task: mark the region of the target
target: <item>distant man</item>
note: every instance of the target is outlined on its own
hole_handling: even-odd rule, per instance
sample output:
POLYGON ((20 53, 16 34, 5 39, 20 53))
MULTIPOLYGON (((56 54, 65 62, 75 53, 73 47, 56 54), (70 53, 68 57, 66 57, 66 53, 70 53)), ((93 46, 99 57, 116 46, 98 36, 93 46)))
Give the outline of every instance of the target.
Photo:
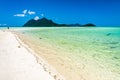
POLYGON ((6 28, 9 29, 9 26, 6 28))

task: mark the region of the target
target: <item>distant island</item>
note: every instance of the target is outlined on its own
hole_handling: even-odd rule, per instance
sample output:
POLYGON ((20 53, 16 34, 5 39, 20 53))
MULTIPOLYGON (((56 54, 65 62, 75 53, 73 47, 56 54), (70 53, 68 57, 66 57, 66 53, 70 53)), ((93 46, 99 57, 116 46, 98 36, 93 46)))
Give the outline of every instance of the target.
POLYGON ((56 27, 54 26, 59 27, 74 27, 72 26, 77 27, 85 27, 83 26, 88 27, 93 27, 97 25, 90 23, 83 25, 77 23, 75 24, 60 24, 53 22, 53 21, 48 19, 44 17, 44 18, 36 20, 32 19, 26 22, 23 26, 24 27, 56 27))

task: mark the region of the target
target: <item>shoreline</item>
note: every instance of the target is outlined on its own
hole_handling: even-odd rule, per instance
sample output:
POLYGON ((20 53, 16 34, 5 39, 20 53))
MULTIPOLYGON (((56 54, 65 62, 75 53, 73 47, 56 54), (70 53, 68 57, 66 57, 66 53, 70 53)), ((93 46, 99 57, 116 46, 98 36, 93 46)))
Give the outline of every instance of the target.
POLYGON ((2 71, 2 69, 0 66, 0 77, 1 75, 0 79, 4 80, 8 80, 12 78, 14 80, 14 78, 16 78, 15 80, 17 79, 18 80, 17 78, 20 77, 20 79, 25 80, 25 79, 30 80, 32 80, 32 78, 38 80, 42 78, 44 80, 66 80, 58 73, 57 72, 54 68, 47 63, 47 61, 46 61, 39 56, 37 56, 37 54, 23 42, 19 38, 14 32, 13 30, 0 30, 0 33, 1 37, 0 37, 2 40, 0 40, 1 42, 3 41, 3 43, 0 44, 3 45, 5 46, 2 46, 1 45, 0 53, 0 57, 4 56, 2 55, 4 54, 6 56, 10 56, 7 58, 9 63, 4 63, 5 64, 3 65, 3 61, 2 63, 1 60, 2 62, 3 60, 7 61, 3 58, 3 59, 1 58, 0 60, 1 64, 0 62, 0 65, 3 66, 5 66, 7 67, 4 68, 8 67, 9 73, 5 71, 7 70, 2 71), (33 71, 32 71, 27 71, 27 69, 31 68, 31 70, 32 70, 32 67, 33 65, 35 68, 35 69, 33 68, 33 71), (6 65, 10 64, 10 68, 12 68, 14 69, 9 70, 9 66, 6 65), (24 70, 24 66, 28 66, 29 65, 30 65, 32 66, 27 67, 24 70), (13 49, 10 47, 14 47, 14 44, 16 48, 12 48, 14 49, 12 50, 9 49, 13 49), (14 77, 11 77, 12 73, 13 74, 15 73, 14 77), (28 55, 32 56, 32 59, 27 56, 28 55), (24 74, 25 71, 28 76, 24 76, 25 72, 24 74), (5 76, 9 75, 10 77, 9 79, 5 76), (24 57, 28 57, 24 59, 26 60, 24 61, 23 62, 24 57), (6 46, 3 44, 9 45, 6 47, 4 47, 6 46), (21 75, 21 73, 23 70, 24 72, 21 75), (18 63, 17 61, 21 62, 22 63, 18 63), (19 55, 17 56, 15 58, 15 55, 19 55), (35 74, 33 75, 28 75, 30 74, 35 74), (3 36, 5 36, 5 40, 4 38, 3 36), (27 62, 25 61, 29 61, 29 63, 27 62), (24 54, 25 56, 21 55, 24 54), (40 68, 38 67, 39 65, 40 67, 40 68), (20 69, 17 68, 21 67, 20 68, 20 69), (25 78, 23 77, 27 77, 27 78, 25 78), (28 77, 30 78, 28 79, 27 79, 28 77), (16 59, 15 61, 13 60, 16 59), (2 73, 4 72, 5 74, 2 73), (20 53, 19 51, 20 49, 20 53), (17 58, 18 56, 18 60, 17 58), (13 67, 12 65, 13 63, 13 67), (8 41, 9 40, 11 41, 8 41), (9 54, 10 53, 12 54, 9 54), (11 58, 12 57, 14 58, 11 58), (23 64, 24 62, 24 65, 23 64), (14 68, 15 67, 15 70, 14 68), (21 72, 18 72, 19 71, 21 72), (36 72, 38 73, 35 73, 36 72))
POLYGON ((12 32, 15 36, 17 41, 29 51, 36 59, 37 63, 41 65, 44 69, 44 72, 45 70, 48 74, 49 72, 49 76, 50 75, 56 80, 65 80, 65 78, 61 75, 59 74, 55 68, 53 68, 53 66, 49 64, 46 60, 42 59, 42 57, 41 57, 33 50, 26 44, 25 45, 24 41, 21 40, 18 35, 14 32, 12 32))

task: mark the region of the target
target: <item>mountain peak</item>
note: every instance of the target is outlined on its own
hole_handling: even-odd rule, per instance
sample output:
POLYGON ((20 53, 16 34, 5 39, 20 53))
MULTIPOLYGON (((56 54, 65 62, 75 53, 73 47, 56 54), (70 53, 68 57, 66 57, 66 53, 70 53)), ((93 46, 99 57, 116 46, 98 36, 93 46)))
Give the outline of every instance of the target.
POLYGON ((40 20, 48 20, 48 19, 44 17, 40 20))
POLYGON ((44 18, 36 20, 32 19, 28 21, 28 22, 23 25, 26 26, 32 26, 30 27, 34 26, 38 26, 41 27, 45 26, 48 27, 53 26, 57 26, 59 25, 55 23, 51 20, 46 19, 48 18, 42 17, 44 18))

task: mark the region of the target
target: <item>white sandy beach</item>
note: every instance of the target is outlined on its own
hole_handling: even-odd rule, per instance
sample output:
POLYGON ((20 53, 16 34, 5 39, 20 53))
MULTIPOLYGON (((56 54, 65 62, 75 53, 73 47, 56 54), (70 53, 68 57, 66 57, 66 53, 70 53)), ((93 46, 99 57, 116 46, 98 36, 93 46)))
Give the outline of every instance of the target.
POLYGON ((28 50, 22 45, 21 44, 16 38, 15 35, 8 31, 0 31, 0 80, 55 80, 56 76, 51 76, 50 73, 47 72, 42 65, 38 64, 36 59, 34 55, 33 56, 29 50, 28 50))

